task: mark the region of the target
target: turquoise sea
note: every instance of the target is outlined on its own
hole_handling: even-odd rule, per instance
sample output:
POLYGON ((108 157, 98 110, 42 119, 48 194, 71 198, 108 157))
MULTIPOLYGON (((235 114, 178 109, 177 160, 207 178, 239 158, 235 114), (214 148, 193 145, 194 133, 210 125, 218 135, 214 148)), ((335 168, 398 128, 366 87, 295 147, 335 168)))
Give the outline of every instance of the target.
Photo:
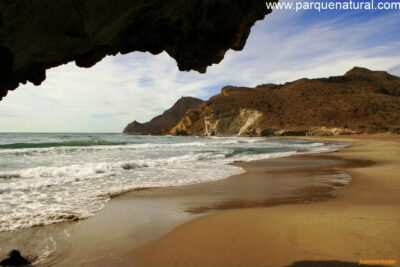
POLYGON ((75 133, 0 133, 0 231, 7 231, 69 220, 83 219, 93 215, 97 211, 103 208, 112 195, 139 188, 176 186, 222 179, 232 175, 242 173, 243 169, 228 164, 237 161, 247 161, 286 156, 291 154, 324 152, 337 149, 340 145, 336 144, 299 140, 280 140, 264 138, 223 137, 130 136, 119 134, 75 133))

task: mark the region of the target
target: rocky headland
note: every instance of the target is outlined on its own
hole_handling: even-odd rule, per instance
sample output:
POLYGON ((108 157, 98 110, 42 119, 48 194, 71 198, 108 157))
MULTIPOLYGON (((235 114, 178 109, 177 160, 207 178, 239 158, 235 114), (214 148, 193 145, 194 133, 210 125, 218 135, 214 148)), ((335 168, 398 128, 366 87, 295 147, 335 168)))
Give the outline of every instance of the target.
POLYGON ((227 86, 222 89, 220 94, 214 96, 197 107, 188 109, 178 122, 167 130, 163 130, 162 134, 183 135, 218 136, 300 136, 308 135, 315 136, 347 135, 352 134, 389 132, 400 133, 400 78, 383 71, 373 71, 363 68, 355 67, 342 76, 314 79, 302 79, 278 85, 272 84, 259 85, 254 88, 227 86))
POLYGON ((141 135, 147 135, 149 134, 158 135, 166 133, 173 127, 179 123, 189 109, 194 109, 204 102, 203 100, 191 97, 183 97, 177 101, 171 108, 167 110, 162 114, 154 118, 150 121, 145 123, 134 121, 125 127, 123 131, 124 134, 141 135))

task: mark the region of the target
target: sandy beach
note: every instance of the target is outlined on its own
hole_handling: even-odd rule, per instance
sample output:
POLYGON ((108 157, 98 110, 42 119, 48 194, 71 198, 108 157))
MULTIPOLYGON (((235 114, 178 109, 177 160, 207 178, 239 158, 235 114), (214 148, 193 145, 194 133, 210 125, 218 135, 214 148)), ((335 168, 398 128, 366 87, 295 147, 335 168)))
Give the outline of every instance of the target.
MULTIPOLYGON (((75 223, 67 223, 43 227, 49 229, 55 229, 51 232, 66 232, 70 235, 66 239, 58 238, 57 245, 57 251, 42 265, 69 266, 134 266, 138 264, 132 250, 140 247, 160 238, 178 226, 209 214, 218 214, 222 210, 257 207, 270 207, 285 204, 296 204, 325 201, 336 197, 337 193, 349 182, 350 176, 342 172, 340 168, 351 163, 337 158, 328 158, 322 155, 308 156, 300 156, 288 157, 257 161, 234 163, 245 169, 245 173, 216 181, 183 186, 137 190, 114 197, 104 209, 91 218, 75 223)), ((358 161, 352 163, 364 165, 370 162, 358 161)))
MULTIPOLYGON (((130 258, 139 266, 163 266, 168 267, 193 266, 341 266, 338 262, 334 262, 330 265, 311 265, 323 261, 335 261, 351 262, 357 265, 361 261, 372 263, 376 260, 385 260, 392 266, 397 266, 400 258, 400 174, 400 149, 398 137, 363 136, 328 139, 349 141, 353 145, 337 152, 329 153, 323 157, 348 161, 345 165, 333 167, 343 170, 352 176, 351 184, 340 190, 337 197, 323 202, 309 204, 281 205, 270 207, 258 207, 225 211, 199 218, 180 226, 157 240, 134 250, 130 258)), ((302 156, 312 159, 321 157, 320 155, 302 156)), ((301 173, 298 168, 295 173, 301 173)), ((265 171, 269 171, 267 165, 265 171)))
POLYGON ((35 259, 38 247, 50 253, 46 257, 38 266, 127 266, 150 267, 213 266, 358 266, 359 260, 398 260, 400 244, 398 232, 400 228, 399 203, 400 199, 399 162, 400 155, 399 140, 397 136, 373 136, 355 137, 324 138, 327 142, 346 142, 349 146, 336 152, 302 155, 248 162, 236 162, 247 172, 221 180, 185 186, 137 190, 113 197, 101 211, 91 218, 76 222, 68 222, 1 233, 4 251, 16 247, 35 259), (336 261, 331 264, 315 265, 321 261, 336 261), (350 262, 357 265, 340 265, 337 261, 350 262))
POLYGON ((65 1, 39 0, 0 0, 0 266, 71 267, 400 267, 400 49, 400 0, 273 0, 173 1, 87 0, 65 1))

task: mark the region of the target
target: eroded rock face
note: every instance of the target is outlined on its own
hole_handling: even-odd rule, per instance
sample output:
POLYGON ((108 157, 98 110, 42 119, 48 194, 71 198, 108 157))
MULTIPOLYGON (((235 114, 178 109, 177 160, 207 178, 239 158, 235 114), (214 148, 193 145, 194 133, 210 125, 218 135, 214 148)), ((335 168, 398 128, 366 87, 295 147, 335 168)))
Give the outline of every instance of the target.
POLYGON ((195 70, 203 73, 210 64, 221 62, 227 49, 242 50, 251 28, 257 20, 263 19, 270 11, 266 7, 265 0, 240 1, 236 0, 112 0, 2 0, 0 4, 0 99, 6 95, 8 90, 13 90, 21 83, 31 82, 38 86, 46 77, 46 69, 73 61, 80 67, 91 67, 107 55, 125 54, 135 51, 149 52, 155 54, 165 51, 176 60, 180 71, 195 70))
POLYGON ((257 125, 257 121, 263 114, 257 110, 249 109, 244 108, 239 110, 238 112, 234 112, 226 116, 220 117, 213 114, 210 116, 206 116, 205 120, 205 124, 204 135, 210 136, 214 135, 218 135, 221 133, 226 136, 232 136, 236 135, 243 136, 251 136, 258 135, 256 125, 257 125))
POLYGON ((246 136, 326 136, 345 135, 361 133, 400 132, 400 78, 381 71, 371 71, 367 69, 356 67, 349 71, 345 75, 316 79, 302 79, 281 85, 267 84, 252 88, 228 86, 221 89, 221 93, 212 97, 197 109, 189 110, 177 125, 171 129, 170 134, 185 135, 246 136))
POLYGON ((137 135, 146 135, 150 134, 157 135, 164 134, 168 132, 168 130, 175 126, 184 116, 189 109, 195 109, 199 107, 204 102, 203 100, 191 97, 182 97, 169 109, 162 114, 145 123, 141 123, 134 121, 126 126, 123 132, 124 134, 137 135))

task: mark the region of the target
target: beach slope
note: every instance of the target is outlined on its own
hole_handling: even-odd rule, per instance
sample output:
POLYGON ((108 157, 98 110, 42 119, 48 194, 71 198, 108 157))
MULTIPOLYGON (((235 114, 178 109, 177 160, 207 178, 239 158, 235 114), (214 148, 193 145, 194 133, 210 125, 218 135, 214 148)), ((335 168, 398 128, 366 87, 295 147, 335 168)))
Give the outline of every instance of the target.
POLYGON ((381 138, 371 137, 344 137, 339 140, 351 141, 353 145, 337 152, 329 153, 331 157, 339 157, 346 160, 362 160, 375 162, 364 166, 357 164, 350 164, 342 168, 353 177, 351 184, 340 191, 338 198, 327 201, 309 204, 285 205, 240 209, 218 212, 192 221, 180 226, 160 239, 138 248, 132 254, 132 260, 139 266, 179 267, 188 266, 244 267, 253 266, 289 266, 297 262, 306 260, 315 261, 329 261, 336 260, 357 263, 361 260, 392 260, 392 266, 396 266, 400 259, 400 149, 398 137, 381 138))

